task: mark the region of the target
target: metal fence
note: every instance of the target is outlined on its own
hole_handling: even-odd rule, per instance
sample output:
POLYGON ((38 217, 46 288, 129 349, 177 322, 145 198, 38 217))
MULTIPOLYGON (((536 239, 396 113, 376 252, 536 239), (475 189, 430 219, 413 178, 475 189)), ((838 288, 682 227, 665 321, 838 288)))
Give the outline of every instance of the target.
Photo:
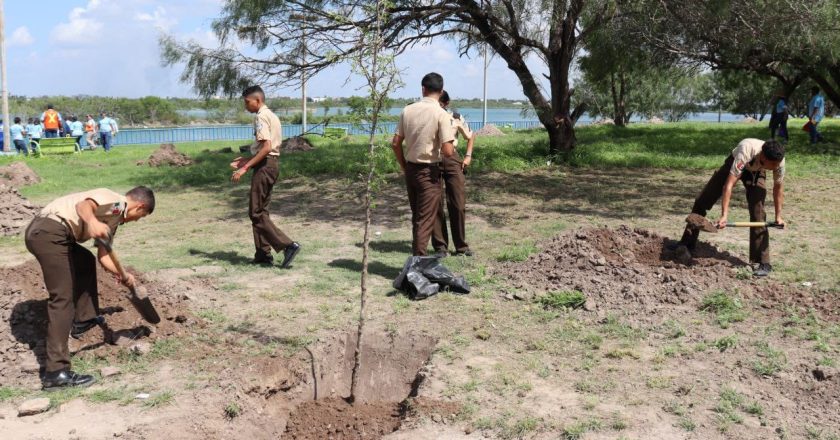
MULTIPOLYGON (((249 125, 221 125, 217 126, 167 128, 153 129, 128 129, 120 130, 114 141, 114 145, 127 145, 150 144, 227 140, 247 140, 253 138, 253 128, 249 125)), ((356 135, 369 133, 370 124, 332 123, 328 127, 346 129, 348 134, 356 135)), ((501 127, 506 127, 514 129, 526 129, 540 126, 539 121, 490 121, 489 123, 501 127)), ((301 125, 282 124, 283 138, 301 135, 303 130, 301 125)), ((394 133, 396 129, 396 122, 379 123, 377 130, 381 133, 394 133)), ((324 126, 309 126, 309 132, 323 134, 324 126)), ((469 125, 472 130, 477 130, 481 128, 481 122, 469 121, 469 125)))

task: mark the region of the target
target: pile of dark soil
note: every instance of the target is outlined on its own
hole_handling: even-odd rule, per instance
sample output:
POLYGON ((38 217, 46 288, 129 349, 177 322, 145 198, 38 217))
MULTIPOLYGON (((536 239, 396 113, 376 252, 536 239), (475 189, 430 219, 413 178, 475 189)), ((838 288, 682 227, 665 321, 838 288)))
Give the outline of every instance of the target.
POLYGON ((313 145, 305 138, 300 136, 296 136, 284 140, 282 143, 281 150, 285 152, 310 151, 314 149, 313 145))
MULTIPOLYGON (((48 320, 47 313, 47 302, 48 294, 44 286, 40 266, 33 260, 16 267, 0 268, 0 386, 23 386, 37 384, 38 372, 44 361, 45 339, 48 320)), ((112 276, 98 267, 98 283, 100 311, 107 321, 107 332, 98 327, 91 329, 79 341, 71 340, 71 352, 92 351, 107 357, 117 353, 115 345, 130 346, 139 341, 149 341, 183 334, 189 326, 196 322, 182 298, 167 285, 146 280, 143 276, 132 271, 149 291, 149 295, 162 318, 158 325, 147 324, 125 298, 126 289, 116 283, 112 276)))
POLYGON ((191 165, 193 162, 186 154, 178 152, 173 144, 161 144, 159 149, 152 154, 147 161, 141 161, 136 164, 140 165, 147 164, 153 167, 157 167, 166 165, 171 166, 178 166, 178 167, 191 165))
POLYGON ((0 167, 0 185, 3 184, 18 188, 22 186, 38 183, 41 181, 40 177, 30 168, 23 162, 14 162, 6 166, 0 167))
POLYGON ((515 287, 533 295, 554 291, 581 291, 587 298, 587 309, 619 310, 630 313, 649 314, 681 304, 698 301, 703 294, 716 290, 731 292, 737 289, 741 295, 758 297, 773 301, 775 306, 793 305, 813 308, 829 315, 837 315, 839 305, 833 295, 813 295, 806 292, 797 292, 795 287, 781 285, 771 280, 755 280, 748 276, 738 277, 739 271, 748 263, 737 256, 700 241, 688 264, 683 264, 666 245, 674 242, 650 231, 623 226, 616 229, 603 228, 583 229, 558 236, 541 245, 541 251, 524 262, 506 264, 496 269, 498 273, 509 278, 515 287))
POLYGON ((31 220, 40 210, 38 206, 33 204, 21 195, 16 188, 4 184, 0 184, 0 235, 9 236, 17 235, 23 231, 31 220))

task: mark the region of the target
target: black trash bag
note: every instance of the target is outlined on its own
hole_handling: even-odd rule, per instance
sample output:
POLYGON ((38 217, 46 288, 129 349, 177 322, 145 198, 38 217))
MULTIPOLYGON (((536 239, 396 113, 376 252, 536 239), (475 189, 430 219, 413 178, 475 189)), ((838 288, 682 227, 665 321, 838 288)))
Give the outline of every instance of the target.
POLYGON ((421 300, 437 294, 441 290, 447 290, 457 293, 470 293, 469 285, 462 276, 455 276, 446 268, 440 264, 440 257, 432 256, 421 257, 413 256, 407 259, 402 270, 393 283, 393 288, 407 293, 411 299, 421 300))

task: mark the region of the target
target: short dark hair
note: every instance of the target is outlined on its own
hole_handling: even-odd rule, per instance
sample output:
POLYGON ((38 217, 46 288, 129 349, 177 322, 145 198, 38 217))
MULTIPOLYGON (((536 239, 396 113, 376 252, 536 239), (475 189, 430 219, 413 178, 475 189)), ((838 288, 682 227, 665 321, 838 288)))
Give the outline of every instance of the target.
POLYGON ((54 108, 53 104, 48 104, 47 107, 47 109, 54 109, 54 108))
POLYGON ((265 94, 263 90, 260 86, 256 85, 248 87, 244 90, 242 94, 242 98, 245 98, 253 94, 259 94, 259 95, 264 102, 265 98, 265 94))
POLYGON ((70 117, 71 121, 75 122, 78 121, 78 118, 74 115, 70 117))
POLYGON ((820 92, 820 87, 818 86, 814 86, 811 88, 811 92, 812 94, 816 94, 820 92))
POLYGON ((14 123, 19 124, 21 122, 21 118, 19 117, 15 117, 14 119, 14 123))
POLYGON ((144 204, 148 213, 148 214, 152 214, 155 208, 155 196, 153 191, 149 188, 145 186, 138 186, 126 193, 126 196, 137 202, 144 204))
POLYGON ((434 93, 442 91, 444 86, 444 81, 442 76, 437 73, 434 72, 426 74, 422 79, 421 84, 427 91, 434 93))
POLYGON ((450 103, 450 97, 447 91, 443 90, 439 98, 439 102, 444 104, 447 105, 450 103))
POLYGON ((780 161, 784 158, 785 152, 784 145, 780 142, 774 139, 772 139, 765 142, 762 147, 762 153, 764 154, 765 158, 771 161, 780 161))

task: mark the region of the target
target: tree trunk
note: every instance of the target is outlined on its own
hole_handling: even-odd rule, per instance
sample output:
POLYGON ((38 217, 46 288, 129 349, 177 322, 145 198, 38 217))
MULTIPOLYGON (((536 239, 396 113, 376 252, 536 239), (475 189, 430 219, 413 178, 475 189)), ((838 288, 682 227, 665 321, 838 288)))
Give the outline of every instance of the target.
POLYGON ((616 126, 624 127, 624 110, 623 105, 622 98, 616 84, 616 74, 613 72, 611 72, 610 77, 610 81, 611 91, 613 102, 613 120, 616 126))
MULTIPOLYGON (((840 107, 840 88, 836 87, 832 84, 829 81, 824 75, 812 72, 811 77, 819 86, 826 97, 836 105, 834 106, 840 107)), ((840 81, 840 66, 833 66, 829 69, 831 73, 831 76, 840 81)))

